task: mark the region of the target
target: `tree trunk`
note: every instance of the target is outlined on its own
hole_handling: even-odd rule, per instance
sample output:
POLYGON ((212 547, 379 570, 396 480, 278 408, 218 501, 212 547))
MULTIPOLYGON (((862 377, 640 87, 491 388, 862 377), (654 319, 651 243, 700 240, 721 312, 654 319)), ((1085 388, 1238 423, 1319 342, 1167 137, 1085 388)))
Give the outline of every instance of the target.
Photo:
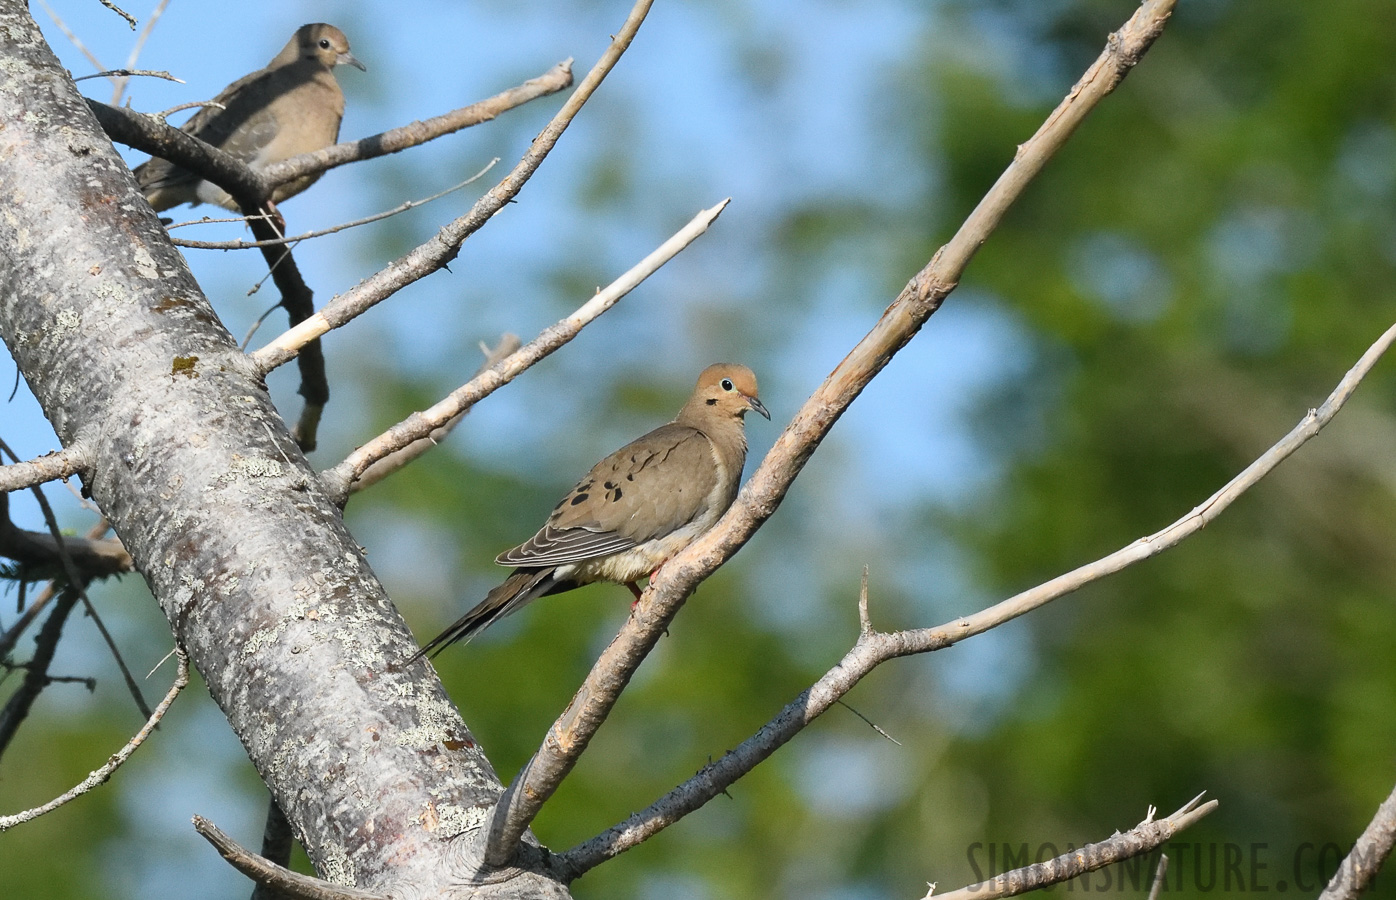
MULTIPOLYGON (((93 452, 84 482, 130 552, 172 627, 324 878, 404 898, 436 894, 471 879, 480 825, 501 790, 496 775, 425 661, 400 672, 388 669, 415 649, 409 633, 282 421, 257 373, 228 334, 67 74, 52 55, 22 0, 0 0, 0 335, 66 447, 80 441, 93 452)), ((531 838, 515 878, 476 889, 478 896, 567 897, 531 838)))

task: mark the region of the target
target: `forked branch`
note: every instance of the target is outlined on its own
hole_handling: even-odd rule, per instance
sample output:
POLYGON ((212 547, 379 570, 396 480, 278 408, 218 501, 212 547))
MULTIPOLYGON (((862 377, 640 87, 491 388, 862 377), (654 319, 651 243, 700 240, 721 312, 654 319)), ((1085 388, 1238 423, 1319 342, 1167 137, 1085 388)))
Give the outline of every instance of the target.
MULTIPOLYGON (((600 835, 559 855, 568 870, 579 874, 645 840, 716 797, 819 717, 881 663, 900 657, 942 649, 989 630, 1122 569, 1171 548, 1196 533, 1312 437, 1335 416, 1396 338, 1395 324, 1372 345, 1319 408, 1308 412, 1294 429, 1207 500, 1170 525, 1111 554, 975 613, 935 627, 886 633, 863 627, 853 648, 815 684, 802 693, 754 735, 649 806, 600 835)), ((860 623, 867 620, 860 610, 860 623)))
POLYGON ((1111 36, 1104 51, 1032 137, 1020 147, 1011 163, 949 242, 915 275, 873 328, 807 400, 724 517, 712 529, 664 565, 611 645, 606 649, 562 716, 553 724, 536 754, 508 787, 495 808, 484 860, 492 866, 507 862, 527 826, 573 766, 637 668, 697 584, 730 558, 777 508, 793 480, 836 421, 869 382, 916 333, 956 285, 967 265, 1023 191, 1095 106, 1114 89, 1163 30, 1177 0, 1147 0, 1121 29, 1111 36))

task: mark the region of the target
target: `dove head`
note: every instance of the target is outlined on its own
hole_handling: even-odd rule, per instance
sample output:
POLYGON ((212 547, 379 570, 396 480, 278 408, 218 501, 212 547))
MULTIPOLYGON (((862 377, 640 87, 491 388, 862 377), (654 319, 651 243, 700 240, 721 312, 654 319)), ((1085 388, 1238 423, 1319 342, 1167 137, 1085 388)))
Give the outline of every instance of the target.
POLYGON ((739 421, 749 409, 770 420, 770 415, 758 397, 757 378, 750 369, 742 365, 721 363, 709 366, 700 374, 694 392, 676 421, 687 424, 725 419, 739 421))
POLYGON ((324 23, 315 23, 300 26, 287 49, 292 51, 297 59, 314 59, 327 68, 332 68, 336 65, 347 64, 366 72, 366 67, 352 55, 348 39, 340 29, 332 25, 324 23))

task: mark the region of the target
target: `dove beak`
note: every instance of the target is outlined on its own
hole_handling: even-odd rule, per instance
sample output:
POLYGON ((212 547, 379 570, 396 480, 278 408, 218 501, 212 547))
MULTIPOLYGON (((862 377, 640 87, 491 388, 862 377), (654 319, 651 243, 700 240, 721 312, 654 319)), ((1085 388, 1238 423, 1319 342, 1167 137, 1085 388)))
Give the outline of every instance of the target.
POLYGON ((362 71, 367 72, 366 66, 354 57, 352 53, 346 52, 336 55, 336 64, 343 65, 350 65, 362 71))
POLYGON ((768 420, 771 420, 771 415, 761 401, 756 397, 743 395, 749 409, 753 410, 768 420))

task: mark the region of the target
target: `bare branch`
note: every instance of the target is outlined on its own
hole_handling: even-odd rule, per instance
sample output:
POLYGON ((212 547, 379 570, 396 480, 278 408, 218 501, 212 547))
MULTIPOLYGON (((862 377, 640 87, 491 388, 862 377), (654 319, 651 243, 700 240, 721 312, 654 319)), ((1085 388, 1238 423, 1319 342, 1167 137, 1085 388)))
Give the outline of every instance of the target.
POLYGON ((113 0, 98 0, 102 5, 116 13, 126 21, 132 31, 136 30, 138 24, 136 19, 128 13, 116 6, 113 0))
POLYGON ((78 442, 62 450, 54 451, 32 460, 0 467, 0 494, 6 493, 59 479, 65 479, 82 471, 90 464, 90 452, 85 444, 78 442))
POLYGON ((1396 837, 1396 789, 1382 804, 1320 896, 1319 900, 1353 900, 1367 889, 1390 854, 1396 837))
POLYGON ((155 77, 184 85, 185 81, 164 70, 139 70, 127 68, 121 68, 99 72, 72 78, 75 82, 102 77, 114 77, 114 80, 123 80, 127 78, 136 76, 147 77, 155 77))
POLYGON ((83 577, 88 580, 107 577, 132 569, 132 559, 120 541, 70 537, 63 538, 61 550, 59 541, 49 532, 35 532, 16 527, 8 515, 8 494, 0 494, 0 555, 20 562, 33 580, 66 575, 62 560, 62 552, 66 551, 83 577))
POLYGON ((243 848, 205 818, 195 815, 192 820, 195 828, 234 868, 260 885, 265 885, 282 895, 300 900, 387 900, 380 895, 356 888, 334 884, 291 871, 243 848))
POLYGON ((533 100, 564 90, 572 84, 572 59, 561 61, 547 72, 487 99, 430 119, 419 121, 375 135, 349 142, 344 142, 313 152, 299 155, 268 166, 262 174, 273 186, 350 163, 395 153, 465 128, 491 121, 499 115, 533 100))
MULTIPOLYGON (((294 236, 255 241, 234 240, 230 241, 201 241, 171 237, 171 242, 177 246, 196 249, 235 250, 298 244, 302 241, 336 233, 391 217, 421 206, 446 196, 469 185, 484 175, 500 160, 496 157, 479 172, 464 181, 428 197, 407 201, 392 209, 323 229, 294 236)), ((234 221, 247 221, 249 217, 239 217, 234 221)), ((180 223, 184 225, 203 223, 180 223)))
POLYGON ((987 881, 936 896, 936 900, 996 900, 1063 882, 1119 861, 1148 853, 1216 809, 1219 804, 1215 799, 1199 806, 1201 794, 1169 817, 1155 821, 1150 817, 1131 830, 1097 843, 1092 843, 1047 861, 1031 865, 999 875, 987 881))
MULTIPOLYGON (((697 584, 730 558, 776 509, 796 476, 842 413, 870 381, 916 333, 956 285, 964 269, 1015 200, 1093 108, 1110 93, 1161 32, 1177 0, 1146 0, 1119 32, 1111 35, 1105 50, 1036 133, 1018 149, 1014 159, 951 240, 912 279, 874 327, 814 392, 779 438, 730 509, 715 526, 666 563, 649 584, 634 613, 596 663, 571 703, 550 729, 538 751, 502 795, 493 817, 485 859, 492 865, 507 860, 528 825, 578 759, 638 667, 697 584)), ((873 642, 860 639, 860 648, 873 642)))
POLYGON ((112 106, 88 98, 87 103, 101 127, 111 139, 174 163, 221 187, 235 198, 251 198, 260 200, 270 196, 272 188, 259 174, 230 155, 166 123, 162 118, 123 107, 112 106))
POLYGON ((703 211, 648 256, 570 315, 542 332, 537 338, 476 377, 425 411, 417 412, 359 448, 321 476, 332 497, 345 498, 353 481, 361 477, 371 464, 426 437, 469 409, 477 402, 516 377, 534 364, 570 341, 588 324, 613 306, 628 293, 707 230, 729 201, 703 211))
MULTIPOLYGON (((442 426, 431 431, 429 435, 418 439, 368 466, 351 484, 350 490, 355 493, 375 484, 404 467, 436 446, 449 435, 469 411, 468 407, 442 426)), ((486 358, 477 373, 477 377, 519 349, 521 342, 516 335, 506 334, 501 336, 499 343, 492 350, 482 342, 480 346, 486 358)))
MULTIPOLYGON (((13 650, 20 636, 58 593, 60 586, 59 581, 50 581, 39 595, 8 630, 0 634, 0 659, 5 659, 13 650)), ((109 524, 104 517, 89 530, 85 538, 86 542, 96 542, 103 538, 110 528, 109 524)), ((0 528, 10 521, 6 509, 0 516, 0 528)), ((0 539, 0 546, 5 542, 0 539)), ((127 556, 129 566, 129 554, 127 556)))
POLYGON ((176 697, 188 683, 189 666, 187 656, 182 650, 178 650, 178 673, 174 682, 164 698, 157 706, 139 732, 101 767, 90 773, 85 780, 67 792, 42 806, 9 816, 0 817, 0 832, 43 815, 69 802, 79 796, 106 782, 111 776, 144 742, 157 726, 176 697))
POLYGON ((560 110, 534 140, 519 162, 504 179, 476 202, 470 212, 443 227, 433 238, 334 299, 312 318, 289 330, 267 346, 251 355, 254 362, 264 374, 289 361, 306 343, 351 320, 404 287, 444 267, 458 254, 460 245, 517 195, 554 147, 573 119, 621 57, 648 12, 653 0, 637 0, 626 22, 607 49, 560 110))
POLYGON ((0 755, 7 749, 41 693, 50 682, 48 671, 67 618, 80 599, 75 589, 67 587, 60 594, 58 600, 35 639, 35 649, 27 665, 24 678, 19 688, 9 697, 0 713, 0 755))
MULTIPOLYGON (((125 69, 134 69, 140 55, 156 24, 168 5, 169 0, 159 0, 134 43, 125 65, 125 69)), ((115 78, 112 98, 110 102, 113 106, 119 106, 128 81, 127 77, 115 78)))
POLYGON ((488 99, 425 122, 418 122, 374 136, 294 157, 257 172, 222 151, 164 122, 160 117, 88 99, 88 104, 103 129, 113 140, 174 163, 223 188, 243 206, 259 207, 281 183, 339 165, 406 149, 452 131, 491 120, 501 113, 564 88, 571 83, 570 61, 559 64, 543 75, 488 99))
MULTIPOLYGON (((1210 499, 1162 531, 1135 542, 1117 552, 973 614, 933 628, 886 633, 861 631, 853 648, 815 684, 801 694, 753 736, 648 807, 596 837, 559 856, 569 869, 579 874, 641 842, 713 799, 796 735, 880 664, 898 657, 941 649, 989 630, 1119 570, 1168 549, 1198 531, 1332 419, 1396 337, 1395 325, 1391 326, 1343 378, 1323 406, 1310 412, 1294 429, 1210 499)), ((639 613, 646 614, 647 601, 642 599, 639 613)), ((624 635, 636 616, 621 630, 624 635)))

